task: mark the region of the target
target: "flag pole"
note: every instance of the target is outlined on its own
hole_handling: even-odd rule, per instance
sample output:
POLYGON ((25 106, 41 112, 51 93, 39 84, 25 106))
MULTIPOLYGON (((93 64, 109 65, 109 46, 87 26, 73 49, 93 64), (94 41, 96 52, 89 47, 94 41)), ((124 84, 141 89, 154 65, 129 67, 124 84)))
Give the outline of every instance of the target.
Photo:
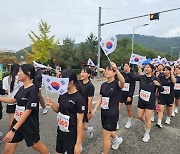
POLYGON ((47 98, 49 98, 48 93, 46 87, 45 90, 47 98))
POLYGON ((109 59, 108 55, 106 55, 109 61, 110 62, 111 62, 110 57, 109 59))

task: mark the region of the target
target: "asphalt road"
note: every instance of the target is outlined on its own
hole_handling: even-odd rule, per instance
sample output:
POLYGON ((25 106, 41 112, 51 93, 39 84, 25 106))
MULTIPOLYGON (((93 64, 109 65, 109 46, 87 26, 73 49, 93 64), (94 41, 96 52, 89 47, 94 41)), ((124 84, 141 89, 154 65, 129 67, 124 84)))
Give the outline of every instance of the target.
MULTIPOLYGON (((155 123, 157 119, 157 115, 155 115, 155 121, 152 125, 151 134, 150 132, 151 138, 148 143, 141 142, 144 132, 144 124, 136 119, 136 112, 138 88, 138 83, 137 83, 135 92, 135 96, 133 102, 133 116, 132 127, 126 130, 124 126, 127 120, 127 115, 126 110, 124 104, 120 112, 120 130, 117 131, 117 134, 123 138, 123 142, 120 146, 118 150, 111 150, 109 154, 169 154, 180 154, 180 113, 175 116, 176 117, 171 118, 171 125, 166 125, 164 124, 162 129, 155 127, 155 123)), ((40 109, 40 130, 41 140, 47 145, 49 149, 51 154, 55 154, 56 134, 57 127, 56 120, 56 114, 49 107, 49 111, 46 115, 42 115, 42 109, 40 109)), ((102 130, 100 118, 100 109, 90 122, 89 125, 93 125, 95 128, 94 136, 90 139, 86 136, 83 145, 83 154, 101 154, 102 150, 102 130)), ((17 146, 16 154, 34 154, 38 153, 31 148, 26 147, 24 140, 17 146)), ((3 118, 0 124, 0 131, 6 134, 8 130, 8 116, 3 109, 3 118)), ((98 80, 94 79, 92 81, 96 89, 95 93, 94 102, 97 100, 98 95, 101 83, 105 80, 98 80)), ((49 97, 56 101, 57 101, 58 95, 49 93, 49 97)), ((3 153, 5 142, 0 145, 0 154, 3 153)), ((42 87, 43 92, 43 96, 46 97, 46 95, 42 87)), ((164 115, 164 121, 166 116, 166 111, 164 115)))

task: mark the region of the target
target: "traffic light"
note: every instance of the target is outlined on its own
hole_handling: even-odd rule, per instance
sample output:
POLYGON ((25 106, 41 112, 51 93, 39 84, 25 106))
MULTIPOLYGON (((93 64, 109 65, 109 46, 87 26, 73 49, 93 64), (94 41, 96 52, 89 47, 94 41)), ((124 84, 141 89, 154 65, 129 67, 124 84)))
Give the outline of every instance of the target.
POLYGON ((159 21, 159 13, 152 13, 154 14, 150 14, 150 20, 157 20, 158 19, 159 21))

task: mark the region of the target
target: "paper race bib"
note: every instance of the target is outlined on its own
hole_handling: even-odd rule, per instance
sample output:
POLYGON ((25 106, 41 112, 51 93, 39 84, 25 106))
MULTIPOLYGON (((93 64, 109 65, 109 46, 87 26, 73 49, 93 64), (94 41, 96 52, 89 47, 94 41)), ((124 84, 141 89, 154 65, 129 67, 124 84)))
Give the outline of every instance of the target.
POLYGON ((123 89, 122 87, 122 91, 126 91, 129 92, 130 84, 131 83, 125 83, 123 89))
POLYGON ((14 119, 17 121, 19 121, 20 117, 21 117, 25 110, 25 107, 24 106, 20 106, 16 105, 16 110, 14 115, 14 119))
POLYGON ((175 83, 174 86, 175 91, 176 90, 180 90, 180 83, 175 83))
POLYGON ((57 122, 60 130, 64 132, 69 132, 69 128, 68 130, 69 126, 69 122, 70 116, 66 115, 63 114, 59 112, 57 115, 57 122))
POLYGON ((152 93, 141 89, 140 94, 140 98, 143 100, 148 102, 150 98, 151 94, 152 93))
POLYGON ((164 90, 164 91, 160 93, 164 94, 170 94, 170 87, 168 86, 163 86, 164 90))
POLYGON ((109 109, 109 99, 111 98, 107 97, 102 97, 101 108, 104 109, 109 109))

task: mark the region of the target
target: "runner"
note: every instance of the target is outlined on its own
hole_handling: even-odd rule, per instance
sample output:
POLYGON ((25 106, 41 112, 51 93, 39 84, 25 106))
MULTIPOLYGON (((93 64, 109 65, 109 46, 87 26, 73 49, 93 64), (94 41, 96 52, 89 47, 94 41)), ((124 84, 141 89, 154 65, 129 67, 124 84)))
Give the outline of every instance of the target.
POLYGON ((148 142, 150 138, 150 134, 151 124, 151 118, 155 107, 156 99, 156 89, 158 88, 159 91, 163 91, 163 88, 158 80, 158 78, 153 75, 154 67, 152 64, 146 64, 144 69, 145 75, 136 76, 136 80, 139 81, 140 81, 140 86, 139 93, 140 91, 139 97, 137 109, 137 118, 145 122, 145 132, 144 136, 142 140, 144 142, 148 142))
POLYGON ((82 147, 83 124, 83 118, 85 110, 85 106, 83 98, 79 91, 77 90, 76 86, 77 82, 78 84, 77 77, 74 71, 70 70, 67 70, 62 72, 62 77, 65 78, 69 78, 68 91, 68 92, 60 96, 58 100, 58 104, 55 104, 51 99, 47 98, 46 100, 46 104, 52 107, 52 109, 57 113, 57 120, 58 126, 57 133, 56 148, 56 152, 58 153, 77 154, 81 153, 82 147))
MULTIPOLYGON (((81 72, 80 76, 81 76, 80 84, 82 89, 82 95, 84 99, 85 105, 85 111, 83 121, 83 125, 84 129, 88 134, 91 139, 93 137, 94 127, 88 127, 86 123, 90 122, 89 121, 92 117, 91 113, 92 107, 92 103, 95 89, 93 85, 90 80, 91 74, 91 68, 87 67, 84 67, 81 72)), ((84 138, 84 132, 83 134, 83 140, 84 138)))
POLYGON ((163 70, 164 70, 164 74, 160 74, 159 77, 160 82, 161 82, 164 89, 164 91, 160 93, 159 94, 158 106, 159 106, 158 116, 158 120, 156 126, 159 126, 157 127, 162 128, 162 122, 161 124, 163 117, 163 115, 165 104, 167 108, 167 117, 165 121, 166 124, 170 124, 170 119, 172 112, 172 106, 174 99, 174 84, 176 81, 176 79, 173 72, 169 66, 165 66, 163 70))
MULTIPOLYGON (((18 64, 14 64, 11 66, 10 75, 5 77, 4 76, 3 83, 3 88, 6 92, 6 95, 7 93, 9 98, 13 98, 16 94, 19 89, 23 84, 22 82, 18 81, 18 77, 17 74, 19 70, 19 66, 20 67, 18 64)), ((10 114, 9 115, 9 127, 11 126, 14 119, 14 115, 16 107, 16 104, 7 104, 6 113, 10 114)))
POLYGON ((28 147, 32 146, 32 148, 42 154, 48 154, 48 148, 40 141, 39 128, 39 115, 38 117, 39 111, 39 105, 38 90, 36 86, 32 84, 32 79, 34 78, 35 70, 34 66, 29 64, 23 64, 22 66, 21 64, 18 74, 18 79, 23 82, 24 86, 22 86, 14 97, 15 98, 8 98, 0 97, 0 101, 8 103, 16 103, 17 101, 15 115, 13 120, 12 125, 9 131, 5 137, 4 140, 6 143, 5 150, 5 154, 14 153, 15 153, 16 148, 18 143, 24 139, 28 147))
POLYGON ((123 139, 122 138, 117 136, 115 130, 116 132, 116 128, 117 122, 119 118, 119 97, 121 88, 123 88, 125 82, 124 78, 117 68, 116 64, 112 62, 109 63, 111 64, 107 66, 105 72, 105 77, 106 77, 108 81, 103 83, 101 86, 100 93, 96 104, 94 109, 93 110, 93 114, 95 114, 97 110, 97 109, 101 104, 101 121, 103 129, 102 135, 103 137, 103 152, 104 154, 108 154, 111 147, 111 137, 114 138, 113 144, 112 147, 114 149, 118 149, 119 145, 121 144, 123 139), (118 79, 116 81, 116 74, 118 79))
POLYGON ((174 87, 175 93, 175 102, 173 104, 173 109, 172 116, 174 117, 176 112, 177 114, 178 112, 178 108, 180 100, 180 66, 176 66, 175 71, 176 78, 176 82, 174 87))
POLYGON ((124 87, 120 90, 122 90, 120 97, 119 111, 123 103, 125 103, 128 114, 128 120, 125 126, 125 128, 130 128, 131 126, 132 116, 133 118, 132 111, 132 106, 133 96, 135 88, 135 81, 133 77, 134 77, 133 73, 130 72, 131 69, 128 63, 125 63, 123 66, 123 70, 124 72, 122 74, 125 80, 125 82, 124 87))

